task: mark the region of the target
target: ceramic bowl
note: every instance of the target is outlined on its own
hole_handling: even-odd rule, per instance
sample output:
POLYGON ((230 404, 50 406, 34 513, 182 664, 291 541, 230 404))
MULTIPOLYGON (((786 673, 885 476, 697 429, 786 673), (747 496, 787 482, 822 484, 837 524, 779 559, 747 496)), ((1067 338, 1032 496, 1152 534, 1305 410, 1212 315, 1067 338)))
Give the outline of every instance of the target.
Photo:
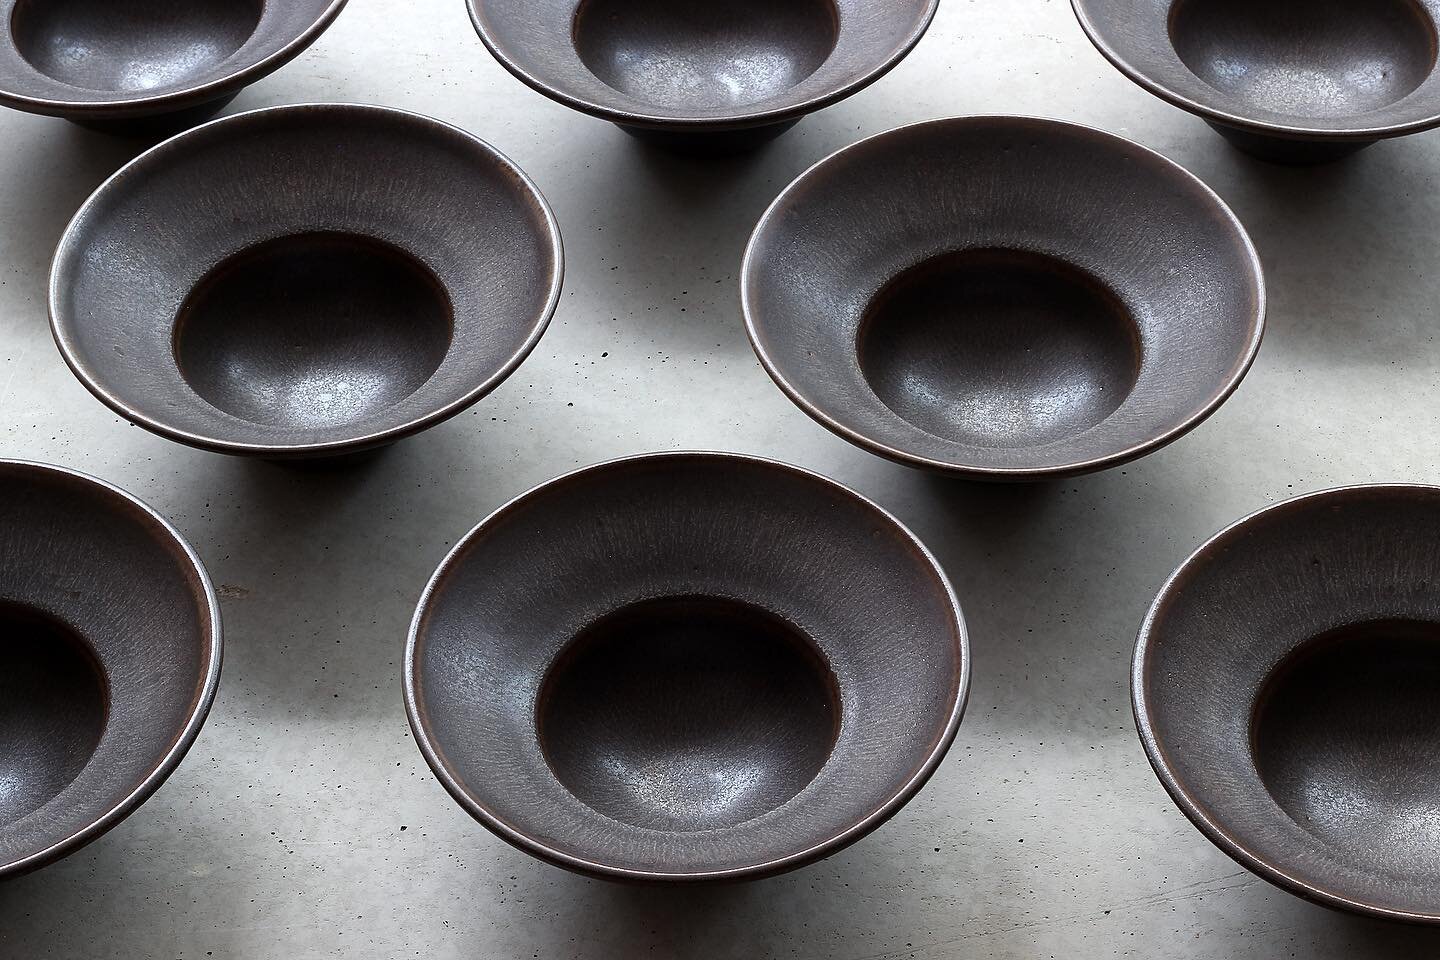
POLYGON ((407 708, 417 743, 447 791, 479 822, 526 852, 562 867, 610 879, 653 881, 747 879, 792 869, 844 848, 894 814, 935 771, 955 734, 966 701, 970 659, 961 612, 941 568, 914 536, 878 507, 832 480, 789 466, 736 454, 654 454, 587 468, 542 485, 501 508, 469 533, 441 564, 419 603, 409 637, 404 679, 407 708))
POLYGON ((1158 97, 1202 117, 1239 148, 1264 159, 1289 163, 1316 163, 1346 155, 1382 139, 1440 127, 1440 74, 1436 74, 1438 0, 1255 0, 1072 0, 1079 22, 1099 51, 1130 79, 1158 97))
POLYGON ((1 0, 0 15, 8 26, 0 42, 0 104, 24 111, 61 117, 108 132, 139 135, 174 132, 216 114, 246 86, 283 66, 310 46, 338 15, 346 0, 1 0))
POLYGON ((740 290, 748 331, 763 366, 794 402, 828 429, 874 453, 917 467, 984 480, 1040 480, 1099 470, 1141 456, 1179 437, 1212 413, 1238 385, 1260 347, 1265 301, 1261 266, 1247 234, 1223 201, 1187 171, 1144 147, 1096 130, 1056 121, 1011 117, 976 117, 932 121, 892 130, 843 149, 801 175, 777 198, 758 224, 744 258, 740 290))
POLYGON ((1440 488, 1424 486, 1360 486, 1307 495, 1265 509, 1226 529, 1191 556, 1163 587, 1142 627, 1133 668, 1134 706, 1142 741, 1159 778, 1184 813, 1223 851, 1266 880, 1323 905, 1389 918, 1440 923, 1440 582, 1440 488))
POLYGON ((475 27, 489 50, 506 69, 538 92, 576 110, 614 122, 637 137, 684 150, 719 151, 749 148, 781 134, 805 115, 858 92, 893 68, 918 42, 934 16, 939 0, 888 0, 883 4, 858 0, 732 0, 728 3, 677 3, 672 0, 467 0, 475 27))
POLYGON ((222 648, 219 610, 209 579, 194 552, 166 521, 143 503, 111 485, 56 466, 0 460, 0 700, 0 879, 24 873, 68 855, 106 832, 138 808, 180 763, 207 716, 218 685, 222 648))
POLYGON ((272 458, 331 457, 379 447, 442 421, 474 403, 510 375, 539 340, 559 299, 562 270, 560 233, 543 197, 519 169, 485 142, 436 120, 388 108, 348 105, 274 107, 214 121, 145 152, 102 185, 77 213, 60 242, 51 273, 50 306, 54 335, 66 360, 86 387, 121 416, 168 438, 218 452, 272 458))

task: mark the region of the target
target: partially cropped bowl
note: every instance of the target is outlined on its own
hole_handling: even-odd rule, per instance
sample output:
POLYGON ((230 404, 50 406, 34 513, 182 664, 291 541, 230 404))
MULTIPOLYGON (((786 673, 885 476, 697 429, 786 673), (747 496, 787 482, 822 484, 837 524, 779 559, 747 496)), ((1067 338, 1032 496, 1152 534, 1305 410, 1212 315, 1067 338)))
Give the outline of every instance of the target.
POLYGON ((1262 878, 1322 905, 1390 919, 1440 923, 1440 549, 1440 487, 1395 485, 1350 487, 1296 498, 1261 511, 1222 531, 1187 560, 1163 587, 1141 629, 1133 669, 1134 705, 1141 739, 1160 780, 1180 808, 1219 848, 1262 878))
POLYGON ((550 863, 601 878, 661 882, 752 879, 799 867, 848 846, 897 812, 935 771, 956 733, 968 692, 970 661, 962 614, 942 569, 912 534, 877 506, 833 481, 791 466, 739 455, 678 453, 643 456, 587 468, 542 485, 501 508, 464 537, 433 575, 414 616, 404 670, 405 698, 416 742, 443 785, 466 811, 505 840, 550 863))
POLYGON ((222 647, 219 609, 209 579, 195 554, 170 524, 141 502, 111 485, 56 466, 0 460, 0 724, 0 880, 33 870, 74 852, 131 815, 179 765, 209 712, 218 685, 222 647))
POLYGON ((641 139, 693 152, 740 150, 777 137, 805 115, 858 92, 888 72, 918 43, 934 16, 939 0, 733 0, 727 3, 677 2, 673 0, 467 0, 473 22, 487 48, 506 69, 538 92, 576 110, 614 122, 641 139))
POLYGON ((1129 78, 1158 97, 1200 116, 1237 147, 1264 160, 1297 164, 1322 162, 1342 157, 1380 140, 1440 127, 1440 73, 1437 69, 1437 22, 1440 0, 1099 0, 1071 0, 1081 25, 1101 53, 1129 78))
POLYGON ((217 452, 277 459, 335 457, 384 446, 460 413, 502 382, 537 344, 558 302, 562 275, 561 239, 555 220, 539 191, 513 163, 475 136, 436 120, 390 108, 328 104, 269 108, 217 120, 158 145, 120 170, 86 201, 65 232, 51 268, 50 307, 54 336, 69 366, 93 393, 122 417, 170 439, 217 452))
POLYGON ((24 111, 61 117, 108 132, 140 135, 173 132, 199 122, 219 111, 246 86, 287 64, 313 43, 338 15, 346 0, 0 0, 0 14, 6 28, 0 38, 0 104, 24 111))
POLYGON ((1188 171, 1144 147, 1098 130, 1056 121, 1014 117, 971 117, 924 122, 877 135, 841 150, 798 177, 765 212, 746 250, 741 279, 742 304, 750 337, 763 366, 786 394, 819 423, 866 450, 915 467, 981 480, 1045 480, 1104 469, 1150 453, 1196 427, 1236 389, 1259 349, 1266 301, 1261 266, 1248 235, 1224 202, 1188 171))

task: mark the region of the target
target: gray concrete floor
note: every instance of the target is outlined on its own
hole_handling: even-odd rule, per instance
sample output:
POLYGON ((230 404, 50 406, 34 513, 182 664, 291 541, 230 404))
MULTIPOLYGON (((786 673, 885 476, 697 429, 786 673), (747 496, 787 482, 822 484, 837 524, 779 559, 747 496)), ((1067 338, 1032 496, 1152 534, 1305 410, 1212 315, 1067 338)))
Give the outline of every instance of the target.
POLYGON ((891 76, 748 158, 699 163, 649 151, 607 124, 567 111, 514 82, 482 49, 458 0, 354 0, 326 36, 296 62, 247 90, 229 111, 310 99, 379 102, 421 111, 477 132, 514 158, 546 192, 563 229, 569 260, 562 306, 540 348, 508 383, 471 411, 350 472, 309 473, 202 453, 159 439, 112 416, 67 373, 47 330, 43 292, 51 249, 76 205, 139 147, 36 116, 0 112, 0 454, 67 464, 123 485, 169 516, 200 552, 222 594, 228 648, 219 699, 193 751, 157 795, 111 834, 66 861, 0 888, 0 954, 7 958, 769 958, 1404 958, 1440 956, 1440 935, 1327 913, 1267 886, 1215 851, 1172 806, 1150 772, 1132 728, 1126 673, 1138 621, 1164 576, 1202 539, 1241 514, 1298 492, 1369 480, 1437 480, 1439 134, 1385 143, 1337 165, 1305 170, 1263 166, 1232 151, 1199 121, 1148 96, 1113 71, 1085 40, 1064 0, 945 0, 927 39, 891 76), (398 682, 405 629, 420 588, 449 545, 498 503, 568 468, 637 451, 708 447, 779 456, 842 479, 893 510, 933 548, 952 576, 973 629, 974 693, 960 736, 937 777, 893 822, 832 859, 773 881, 721 889, 635 889, 574 877, 516 852, 466 817, 432 778, 408 735, 398 682), (759 368, 743 333, 735 280, 744 241, 763 208, 793 176, 837 147, 902 122, 965 113, 1018 113, 1074 119, 1134 138, 1184 163, 1228 200, 1251 231, 1270 275, 1271 323, 1258 364, 1230 403, 1191 436, 1132 466, 1061 484, 995 488, 940 480, 876 459, 833 437, 790 405, 759 368))

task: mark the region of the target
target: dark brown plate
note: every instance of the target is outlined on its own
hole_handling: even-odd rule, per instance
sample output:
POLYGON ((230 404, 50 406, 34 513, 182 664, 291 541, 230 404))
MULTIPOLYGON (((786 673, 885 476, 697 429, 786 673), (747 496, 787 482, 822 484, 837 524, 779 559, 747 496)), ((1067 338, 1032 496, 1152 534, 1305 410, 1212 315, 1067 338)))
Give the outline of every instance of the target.
POLYGON ((1440 0, 1107 0, 1071 0, 1080 23, 1098 50, 1130 79, 1170 103, 1201 116, 1238 147, 1264 159, 1293 163, 1315 163, 1346 155, 1380 140, 1440 126, 1440 75, 1437 71, 1436 21, 1440 16, 1440 0))
POLYGON ((1188 559, 1162 588, 1140 632, 1133 670, 1134 707, 1141 739, 1160 780, 1182 810, 1219 848, 1266 880, 1323 905, 1394 919, 1440 923, 1440 548, 1440 487, 1356 486, 1304 496, 1267 508, 1225 529, 1188 559))
POLYGON ((0 0, 0 14, 6 26, 0 46, 0 104, 31 112, 62 117, 112 132, 141 134, 180 129, 216 113, 244 87, 281 67, 307 48, 338 15, 346 0, 286 0, 280 3, 257 0, 0 0))
POLYGON ((1040 480, 1096 471, 1144 455, 1181 436, 1214 411, 1236 388, 1259 350, 1266 302, 1261 267, 1248 235, 1225 204, 1191 173, 1144 147, 1097 130, 1058 121, 1010 117, 972 117, 925 122, 883 133, 841 150, 801 175, 777 198, 758 224, 745 255, 740 287, 748 331, 761 362, 782 389, 818 422, 867 450, 913 466, 985 480, 1040 480))
POLYGON ((562 275, 561 236, 543 196, 516 166, 483 141, 439 121, 389 108, 329 104, 276 107, 214 121, 151 149, 104 183, 77 213, 60 242, 51 272, 50 307, 54 336, 68 364, 95 395, 126 419, 172 439, 217 452, 273 458, 340 456, 384 445, 451 417, 483 397, 517 367, 539 340, 558 302, 562 275))
POLYGON ((165 520, 141 502, 113 486, 63 468, 4 459, 0 464, 0 880, 32 870, 72 853, 109 830, 139 807, 179 764, 207 716, 218 685, 222 648, 219 608, 209 580, 195 553, 165 520))
POLYGON ((419 603, 409 637, 404 680, 407 709, 417 743, 447 791, 478 821, 524 851, 562 867, 610 879, 677 881, 754 878, 793 869, 848 845, 896 813, 935 771, 955 735, 967 698, 970 661, 961 611, 941 568, 914 536, 874 504, 833 481, 794 467, 740 455, 681 453, 637 457, 587 468, 542 485, 501 508, 469 533, 441 564, 419 603))
POLYGON ((538 92, 572 108, 611 121, 639 137, 686 149, 719 150, 747 147, 777 136, 805 115, 858 92, 893 68, 918 42, 933 18, 939 0, 888 0, 883 4, 858 0, 734 0, 722 4, 645 0, 467 0, 475 27, 489 50, 506 69, 538 92))

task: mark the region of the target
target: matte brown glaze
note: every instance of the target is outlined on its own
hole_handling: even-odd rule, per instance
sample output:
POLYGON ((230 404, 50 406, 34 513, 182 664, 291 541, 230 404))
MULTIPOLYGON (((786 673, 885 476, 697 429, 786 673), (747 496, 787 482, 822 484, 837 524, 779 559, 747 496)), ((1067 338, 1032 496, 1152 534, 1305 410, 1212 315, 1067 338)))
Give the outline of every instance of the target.
POLYGON ((914 47, 931 22, 939 0, 892 0, 881 5, 854 0, 735 0, 726 4, 677 3, 672 0, 467 0, 475 27, 491 53, 515 76, 542 94, 575 109, 609 120, 641 139, 684 150, 715 152, 751 147, 781 134, 804 115, 851 95, 884 75, 914 47))
POLYGON ((502 508, 471 531, 441 564, 419 603, 409 637, 404 679, 407 708, 418 745, 448 792, 481 823, 526 852, 569 869, 610 879, 677 881, 756 878, 797 867, 842 849, 895 813, 934 772, 955 735, 969 690, 968 643, 960 610, 943 572, 921 544, 892 517, 841 485, 798 468, 740 455, 678 453, 643 456, 587 468, 540 486, 502 508))
POLYGON ((1358 486, 1304 496, 1267 508, 1220 533, 1183 564, 1160 592, 1140 632, 1132 677, 1135 712, 1142 741, 1160 780, 1187 816, 1220 848, 1259 876, 1323 905, 1390 918, 1440 922, 1440 679, 1440 488, 1421 486, 1358 486))
POLYGON ((478 401, 518 366, 540 338, 558 301, 563 266, 559 231, 543 198, 521 171, 487 144, 452 126, 398 110, 350 104, 270 108, 219 120, 161 144, 119 171, 84 204, 62 238, 51 273, 51 319, 59 348, 82 382, 120 415, 172 439, 219 452, 267 457, 336 457, 378 447, 435 424, 478 401))
POLYGON ((218 684, 221 656, 220 613, 208 579, 193 551, 164 520, 136 499, 100 481, 57 467, 0 460, 0 879, 35 869, 66 855, 106 832, 145 801, 181 761, 209 711, 218 684))
POLYGON ((310 45, 338 15, 346 0, 286 0, 282 4, 257 0, 0 0, 0 14, 8 28, 0 45, 0 103, 21 110, 64 117, 107 132, 146 135, 174 132, 216 113, 244 87, 284 65, 310 45))
POLYGON ((1264 159, 1287 163, 1320 163, 1352 153, 1379 140, 1440 126, 1440 76, 1437 72, 1436 18, 1440 15, 1440 0, 1320 0, 1301 4, 1288 0, 1071 0, 1080 23, 1102 54, 1134 81, 1161 98, 1202 117, 1239 148, 1264 159))
POLYGON ((1039 480, 1083 473, 1126 462, 1176 439, 1210 415, 1239 384, 1259 348, 1266 302, 1260 264, 1247 234, 1224 203, 1188 171, 1136 144, 1096 130, 1057 121, 1008 117, 976 117, 925 122, 884 133, 842 150, 810 169, 787 188, 761 219, 747 249, 741 279, 742 303, 751 340, 765 368, 792 400, 824 426, 868 450, 913 466, 985 480, 1039 480))

